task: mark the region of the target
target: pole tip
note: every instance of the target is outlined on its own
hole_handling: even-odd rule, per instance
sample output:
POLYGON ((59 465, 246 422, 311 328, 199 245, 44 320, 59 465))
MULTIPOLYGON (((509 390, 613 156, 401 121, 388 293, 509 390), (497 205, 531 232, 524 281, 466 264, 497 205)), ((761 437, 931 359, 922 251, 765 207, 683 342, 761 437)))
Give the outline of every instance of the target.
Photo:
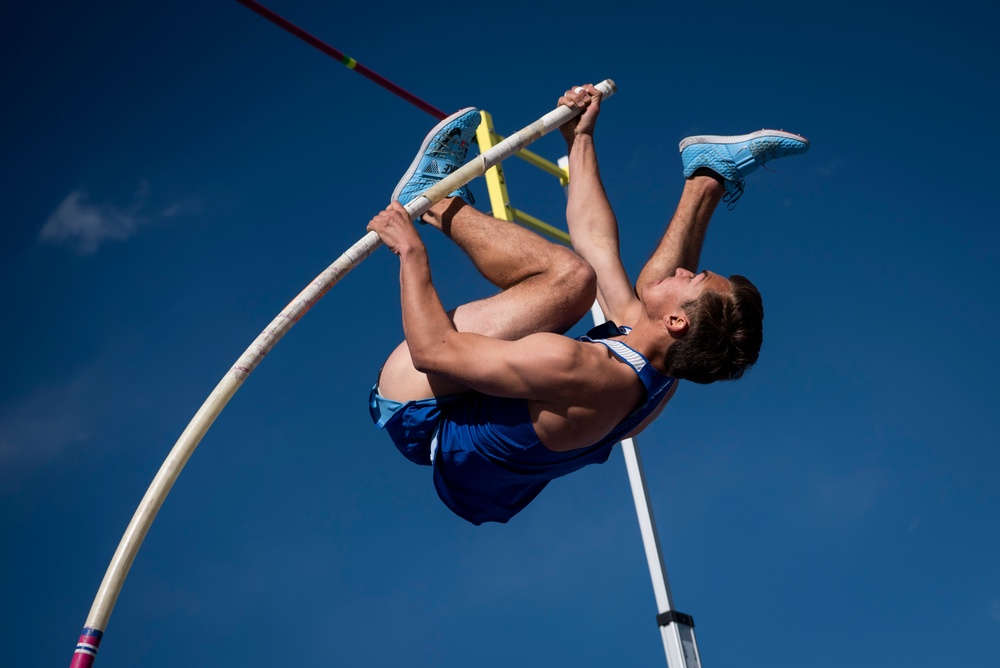
POLYGON ((605 97, 608 97, 616 93, 618 89, 616 83, 611 79, 607 79, 596 85, 599 90, 601 90, 605 97))

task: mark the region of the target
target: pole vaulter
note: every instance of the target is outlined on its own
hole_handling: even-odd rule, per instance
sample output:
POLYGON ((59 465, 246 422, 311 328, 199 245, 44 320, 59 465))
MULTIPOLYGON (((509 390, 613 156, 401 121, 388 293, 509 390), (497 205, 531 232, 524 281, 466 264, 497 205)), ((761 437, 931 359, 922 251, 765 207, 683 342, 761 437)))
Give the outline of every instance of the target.
MULTIPOLYGON (((701 668, 700 656, 695 638, 693 618, 675 609, 655 523, 639 449, 633 438, 625 438, 621 444, 658 611, 657 620, 669 668, 701 668)), ((447 118, 445 113, 388 80, 253 0, 236 0, 246 7, 394 94, 440 120, 447 118)), ((519 211, 519 217, 514 216, 514 211, 509 205, 499 166, 493 173, 494 181, 486 183, 492 200, 499 194, 503 213, 498 211, 494 200, 494 216, 507 220, 515 220, 566 244, 570 242, 569 235, 519 211)), ((493 135, 491 123, 486 114, 475 138, 484 152, 502 137, 493 135)), ((549 162, 525 149, 517 155, 534 166, 555 174, 543 164, 549 162)), ((596 301, 592 310, 595 326, 606 321, 600 305, 596 301)), ((568 175, 568 156, 561 159, 557 169, 568 175)))
MULTIPOLYGON (((375 251, 382 244, 376 232, 368 232, 318 276, 284 308, 243 353, 206 399, 175 443, 138 506, 114 554, 97 593, 76 648, 70 668, 91 668, 110 615, 138 550, 166 497, 184 466, 203 437, 234 394, 262 360, 295 323, 344 276, 375 251)), ((581 109, 559 106, 482 154, 429 188, 404 207, 412 220, 426 213, 432 205, 484 173, 489 169, 581 113, 581 109)), ((614 81, 606 80, 597 85, 606 99, 616 92, 614 81)))

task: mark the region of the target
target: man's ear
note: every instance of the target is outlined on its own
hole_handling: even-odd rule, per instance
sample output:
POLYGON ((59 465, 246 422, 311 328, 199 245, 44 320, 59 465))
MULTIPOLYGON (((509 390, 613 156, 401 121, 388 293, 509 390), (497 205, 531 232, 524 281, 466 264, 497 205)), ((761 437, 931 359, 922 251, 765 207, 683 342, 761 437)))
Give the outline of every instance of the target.
POLYGON ((679 338, 685 335, 690 328, 690 324, 685 314, 682 312, 665 315, 663 319, 664 325, 668 332, 675 338, 679 338))

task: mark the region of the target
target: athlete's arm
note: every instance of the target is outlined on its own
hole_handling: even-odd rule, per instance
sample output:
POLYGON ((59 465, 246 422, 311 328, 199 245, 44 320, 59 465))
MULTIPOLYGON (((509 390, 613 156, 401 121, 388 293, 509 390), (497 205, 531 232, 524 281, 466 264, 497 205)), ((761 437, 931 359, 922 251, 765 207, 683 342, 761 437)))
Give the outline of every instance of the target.
POLYGON ((578 403, 574 396, 587 393, 597 373, 586 375, 585 371, 594 361, 586 356, 584 344, 563 336, 549 333, 536 333, 515 341, 506 341, 482 335, 452 330, 433 346, 422 348, 415 355, 413 343, 407 340, 414 366, 422 372, 443 375, 476 391, 494 396, 558 403, 578 403))
POLYGON ((620 258, 618 225, 600 177, 593 134, 600 108, 602 94, 596 87, 589 84, 568 91, 558 102, 585 110, 580 116, 560 128, 567 143, 571 175, 566 216, 573 248, 594 267, 598 282, 598 301, 606 316, 619 324, 631 324, 638 316, 639 303, 620 258))
POLYGON ((376 231, 385 245, 399 256, 402 318, 405 338, 413 365, 418 371, 442 375, 480 392, 497 396, 547 400, 556 395, 564 398, 584 388, 572 380, 582 372, 580 343, 556 334, 535 334, 518 341, 504 341, 481 335, 457 331, 443 307, 432 281, 426 248, 403 207, 394 201, 388 209, 377 214, 367 228, 376 231))

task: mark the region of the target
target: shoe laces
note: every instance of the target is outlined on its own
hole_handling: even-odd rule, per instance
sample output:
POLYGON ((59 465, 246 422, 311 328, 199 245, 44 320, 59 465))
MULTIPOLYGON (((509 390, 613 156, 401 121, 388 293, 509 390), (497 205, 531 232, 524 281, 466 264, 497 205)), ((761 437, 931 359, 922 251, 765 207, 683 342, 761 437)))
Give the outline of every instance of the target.
POLYGON ((745 180, 741 179, 737 181, 726 180, 725 184, 726 192, 722 198, 722 202, 727 203, 727 209, 732 211, 743 194, 744 190, 745 180))
MULTIPOLYGON (((758 166, 763 167, 766 162, 779 157, 779 153, 783 147, 779 140, 771 137, 764 137, 749 142, 745 148, 752 155, 758 166)), ((744 193, 745 179, 727 180, 725 184, 726 192, 722 199, 727 205, 727 210, 733 210, 744 193)))
POLYGON ((459 197, 466 201, 467 204, 471 205, 475 205, 476 200, 471 190, 468 185, 460 187, 456 192, 459 197))
POLYGON ((435 137, 426 154, 434 157, 455 160, 460 163, 463 161, 468 150, 469 146, 467 142, 461 138, 461 131, 455 127, 446 137, 435 137))

